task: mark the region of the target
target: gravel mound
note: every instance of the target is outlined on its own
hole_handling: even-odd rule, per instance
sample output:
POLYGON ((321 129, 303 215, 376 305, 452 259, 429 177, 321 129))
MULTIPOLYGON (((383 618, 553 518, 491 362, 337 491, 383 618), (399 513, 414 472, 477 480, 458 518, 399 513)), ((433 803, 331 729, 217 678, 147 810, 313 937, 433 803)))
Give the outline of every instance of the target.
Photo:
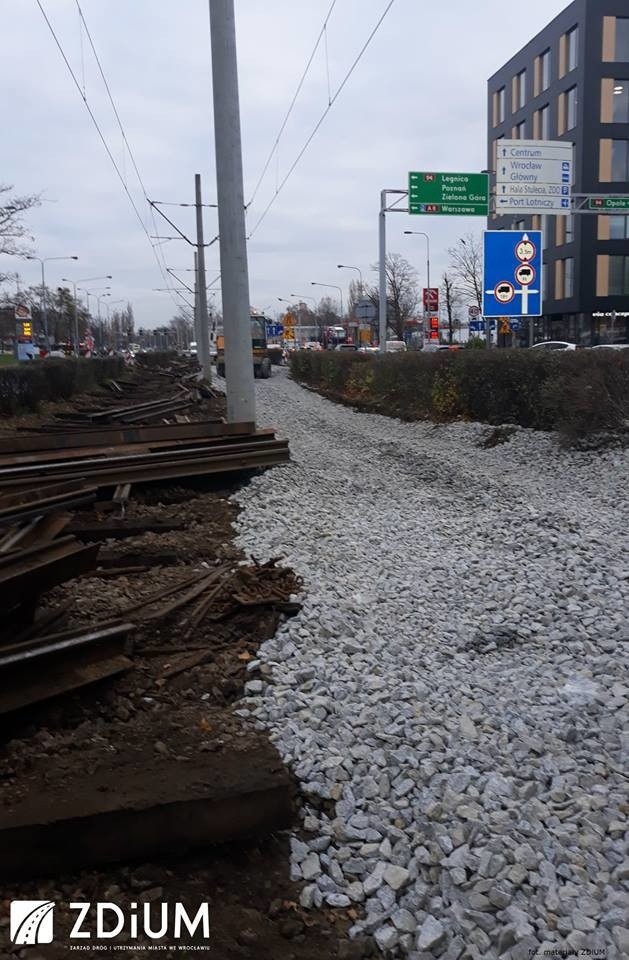
POLYGON ((371 935, 382 953, 390 957, 528 960, 537 950, 606 950, 606 960, 629 956, 629 934, 626 911, 629 886, 627 771, 627 683, 629 564, 627 551, 629 455, 626 451, 562 451, 553 437, 517 428, 507 442, 488 448, 481 446, 487 428, 477 424, 408 424, 339 407, 292 383, 283 371, 258 384, 259 422, 277 425, 290 438, 293 463, 261 475, 237 494, 239 545, 262 559, 281 554, 307 584, 304 611, 261 647, 240 713, 263 725, 300 781, 307 801, 302 837, 292 839, 292 876, 304 880, 301 905, 357 908, 352 936, 371 935))

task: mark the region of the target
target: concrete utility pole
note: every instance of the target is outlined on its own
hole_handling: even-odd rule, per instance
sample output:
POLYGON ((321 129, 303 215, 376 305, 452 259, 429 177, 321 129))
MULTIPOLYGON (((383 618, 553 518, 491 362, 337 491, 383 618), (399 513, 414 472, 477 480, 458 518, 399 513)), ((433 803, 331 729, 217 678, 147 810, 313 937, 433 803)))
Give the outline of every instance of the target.
POLYGON ((224 320, 227 414, 228 421, 256 421, 247 255, 237 65, 234 0, 209 0, 211 40, 218 213, 220 241, 222 299, 224 320))
POLYGON ((211 368, 209 342, 209 328, 207 302, 206 277, 203 226, 203 215, 201 191, 201 179, 200 174, 195 174, 195 195, 197 238, 197 270, 196 274, 198 306, 198 328, 199 337, 197 341, 198 358, 201 365, 203 377, 211 382, 211 368))
POLYGON ((200 327, 199 322, 200 318, 199 303, 198 261, 198 256, 195 250, 194 257, 194 272, 195 276, 194 281, 194 299, 193 316, 194 338, 196 342, 197 352, 197 359, 200 363, 200 327))

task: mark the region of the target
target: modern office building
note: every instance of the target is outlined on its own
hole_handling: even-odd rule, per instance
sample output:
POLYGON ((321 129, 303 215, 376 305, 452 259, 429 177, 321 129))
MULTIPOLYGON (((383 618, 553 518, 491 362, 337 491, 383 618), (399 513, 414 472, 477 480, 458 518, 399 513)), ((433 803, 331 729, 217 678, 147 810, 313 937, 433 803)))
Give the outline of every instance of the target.
MULTIPOLYGON (((488 169, 495 170, 496 140, 505 139, 565 140, 574 143, 574 194, 629 195, 629 0, 575 0, 488 80, 488 169)), ((538 325, 537 338, 570 340, 582 344, 629 340, 629 216, 574 213, 568 216, 491 217, 489 229, 542 229, 544 233, 544 316, 538 325)))

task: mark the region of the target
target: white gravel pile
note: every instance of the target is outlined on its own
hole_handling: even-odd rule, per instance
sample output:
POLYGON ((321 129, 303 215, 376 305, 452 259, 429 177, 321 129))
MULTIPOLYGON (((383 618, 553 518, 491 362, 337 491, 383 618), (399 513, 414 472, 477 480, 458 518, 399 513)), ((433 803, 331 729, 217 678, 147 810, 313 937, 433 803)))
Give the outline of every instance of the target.
POLYGON ((303 389, 275 370, 272 380, 259 383, 259 422, 276 425, 291 441, 293 464, 264 473, 240 492, 239 544, 262 559, 280 554, 306 581, 304 611, 261 648, 259 660, 252 664, 243 711, 265 727, 301 783, 308 802, 303 838, 292 840, 294 878, 303 879, 302 906, 358 906, 352 936, 370 935, 386 956, 529 960, 537 950, 606 950, 606 960, 629 957, 627 735, 629 623, 628 454, 562 452, 552 437, 520 430, 505 444, 487 450, 478 445, 486 426, 409 424, 345 409, 303 389))

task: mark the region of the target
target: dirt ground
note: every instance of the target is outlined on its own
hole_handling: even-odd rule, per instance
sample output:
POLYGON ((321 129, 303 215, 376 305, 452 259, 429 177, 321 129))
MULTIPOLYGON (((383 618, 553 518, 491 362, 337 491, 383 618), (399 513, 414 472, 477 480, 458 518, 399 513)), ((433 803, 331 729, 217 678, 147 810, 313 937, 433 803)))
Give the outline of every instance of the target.
MULTIPOLYGON (((30 810, 54 809, 56 797, 67 796, 67 779, 81 780, 73 794, 77 812, 107 776, 111 779, 130 757, 147 757, 146 770, 163 759, 192 771, 202 755, 257 756, 267 765, 282 764, 264 733, 255 730, 233 713, 259 644, 273 634, 283 616, 271 608, 250 607, 219 620, 205 620, 189 635, 181 609, 165 619, 145 623, 134 636, 133 668, 114 679, 37 706, 5 720, 0 731, 0 815, 9 815, 27 805, 30 810), (210 659, 170 676, 170 670, 206 650, 210 659)), ((370 945, 346 941, 346 929, 356 915, 352 910, 303 911, 299 906, 300 885, 290 882, 288 834, 282 833, 261 839, 151 863, 117 864, 96 870, 77 870, 51 878, 39 878, 34 864, 32 880, 4 884, 0 912, 0 958, 19 956, 34 960, 69 956, 67 941, 24 948, 10 945, 8 909, 11 899, 70 901, 77 900, 128 902, 180 901, 193 907, 203 901, 211 903, 211 955, 218 958, 258 958, 262 960, 313 960, 370 957, 370 945)), ((134 489, 125 514, 128 519, 156 519, 184 524, 181 530, 104 542, 97 561, 105 567, 128 567, 139 563, 151 569, 106 578, 91 574, 49 592, 41 606, 55 606, 71 597, 73 601, 62 629, 110 618, 131 605, 197 571, 213 569, 219 562, 245 560, 233 543, 232 521, 237 510, 228 498, 235 488, 225 480, 134 489)), ((120 956, 113 948, 81 951, 84 956, 120 956)), ((126 943, 126 956, 146 956, 133 950, 134 943, 126 943)), ((99 517, 92 511, 75 519, 90 522, 99 517)), ((117 787, 123 797, 125 783, 117 787)))

